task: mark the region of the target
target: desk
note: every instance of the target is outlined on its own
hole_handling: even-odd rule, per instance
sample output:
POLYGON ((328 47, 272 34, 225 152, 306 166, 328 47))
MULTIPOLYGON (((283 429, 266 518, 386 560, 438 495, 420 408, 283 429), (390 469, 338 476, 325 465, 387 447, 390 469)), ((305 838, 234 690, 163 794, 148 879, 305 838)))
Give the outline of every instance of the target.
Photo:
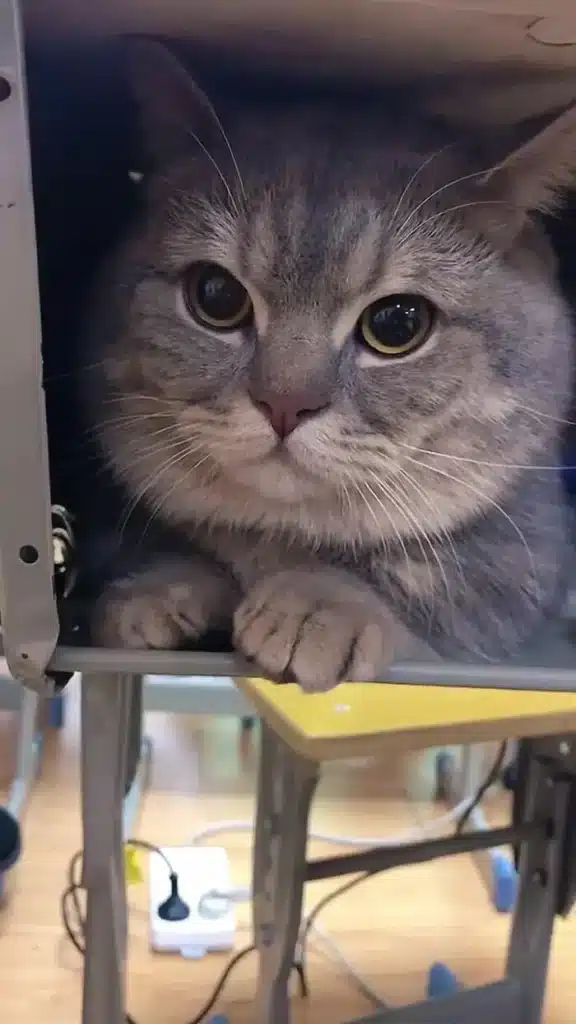
POLYGON ((510 1024, 540 1024, 555 915, 570 909, 573 859, 569 823, 574 805, 576 759, 576 696, 570 695, 373 684, 346 684, 327 694, 304 696, 294 685, 275 686, 262 680, 239 679, 237 684, 263 720, 254 867, 254 933, 261 963, 255 1024, 289 1024, 290 1014, 287 986, 301 919, 303 889, 306 882, 341 874, 387 869, 487 846, 514 842, 519 852, 520 887, 512 926, 506 974, 501 982, 368 1017, 352 1024, 485 1024, 491 1015, 510 1024), (309 812, 322 760, 374 755, 385 748, 399 753, 423 747, 528 737, 521 745, 522 785, 516 797, 513 826, 492 834, 476 834, 320 861, 306 861, 309 812))
POLYGON ((275 686, 263 680, 239 678, 237 685, 262 718, 292 749, 306 758, 319 761, 371 755, 380 752, 384 743, 387 750, 400 753, 426 747, 485 742, 576 731, 576 694, 470 689, 373 683, 343 684, 330 692, 304 696, 296 685, 275 686))

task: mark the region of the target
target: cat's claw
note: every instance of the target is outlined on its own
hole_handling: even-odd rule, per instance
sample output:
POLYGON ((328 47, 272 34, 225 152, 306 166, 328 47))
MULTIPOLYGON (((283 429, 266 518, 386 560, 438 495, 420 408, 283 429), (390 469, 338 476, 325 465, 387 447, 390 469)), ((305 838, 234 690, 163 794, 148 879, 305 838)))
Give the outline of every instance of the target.
POLYGON ((263 580, 253 587, 239 607, 234 618, 234 639, 236 648, 257 664, 264 675, 277 681, 297 681, 305 691, 316 692, 330 689, 342 681, 374 681, 391 657, 390 634, 381 602, 370 590, 343 572, 319 569, 314 571, 285 571, 263 580))

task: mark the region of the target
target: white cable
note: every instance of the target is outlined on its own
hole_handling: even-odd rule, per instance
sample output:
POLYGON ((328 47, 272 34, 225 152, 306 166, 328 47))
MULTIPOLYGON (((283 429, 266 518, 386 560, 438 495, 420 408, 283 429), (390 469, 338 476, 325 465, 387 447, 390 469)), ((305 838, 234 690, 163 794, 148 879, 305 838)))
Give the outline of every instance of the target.
MULTIPOLYGON (((356 837, 333 835, 315 832, 309 833, 310 839, 333 845, 362 849, 370 847, 386 848, 391 846, 412 844, 431 836, 450 825, 453 821, 459 819, 475 801, 475 794, 462 800, 445 814, 396 836, 388 837, 356 837)), ((348 960, 335 941, 324 930, 314 923, 309 932, 320 940, 328 954, 345 969, 363 995, 378 1006, 385 1007, 385 1003, 348 960)), ((191 844, 196 845, 222 834, 253 833, 255 827, 251 821, 227 820, 206 826, 192 837, 191 844)), ((237 902, 249 902, 252 897, 251 889, 237 887, 225 892, 213 892, 206 894, 203 898, 209 897, 237 902)), ((302 923, 299 939, 308 931, 308 917, 302 923)))
MULTIPOLYGON (((382 848, 413 843, 434 834, 437 830, 445 828, 467 810, 474 801, 474 797, 470 796, 460 802, 444 815, 441 816, 396 836, 381 838, 340 836, 313 832, 309 833, 310 839, 333 845, 362 849, 369 847, 378 847, 382 848)), ((191 839, 191 845, 196 845, 222 834, 251 833, 255 830, 252 822, 239 820, 224 820, 208 826, 197 832, 191 839)))
MULTIPOLYGON (((299 944, 305 935, 320 941, 325 951, 335 962, 342 966, 355 983, 360 992, 371 1002, 381 1008, 386 1008, 386 1004, 382 998, 362 976, 341 950, 337 942, 316 923, 309 927, 309 916, 302 923, 299 935, 299 944)), ((203 901, 217 901, 239 903, 250 902, 252 895, 250 888, 240 887, 235 887, 228 890, 210 890, 203 894, 199 902, 198 909, 201 915, 203 901)))

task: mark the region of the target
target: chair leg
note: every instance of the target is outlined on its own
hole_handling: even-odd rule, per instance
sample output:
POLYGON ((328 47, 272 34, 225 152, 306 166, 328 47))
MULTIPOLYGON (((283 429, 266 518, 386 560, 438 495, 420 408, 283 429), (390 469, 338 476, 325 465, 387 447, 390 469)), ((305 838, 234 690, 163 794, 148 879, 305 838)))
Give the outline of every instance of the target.
POLYGON ((511 933, 506 975, 503 981, 481 988, 458 992, 449 996, 365 1017, 348 1024, 454 1024, 484 1024, 488 1020, 502 1020, 509 1024, 542 1024, 543 1007, 554 924, 557 912, 571 787, 573 783, 568 770, 555 759, 552 740, 527 741, 525 748, 526 757, 522 760, 525 791, 522 812, 522 822, 547 823, 522 844, 519 862, 519 889, 511 933))
POLYGON ((259 977, 255 1019, 255 1024, 289 1024, 290 1016, 288 986, 301 919, 303 894, 306 872, 306 850, 309 812, 318 777, 318 765, 296 756, 264 723, 262 729, 253 874, 253 911, 254 939, 259 955, 259 977))
POLYGON ((81 693, 82 759, 83 881, 87 896, 86 947, 82 1024, 124 1024, 126 939, 127 933, 123 845, 123 802, 128 769, 127 757, 132 706, 136 684, 135 677, 116 674, 95 674, 83 676, 81 693))
POLYGON ((554 925, 558 907, 565 839, 569 825, 568 815, 571 789, 573 781, 558 762, 548 756, 547 741, 543 741, 544 751, 538 740, 527 741, 529 754, 525 762, 525 787, 524 820, 546 822, 546 828, 539 835, 523 844, 519 860, 520 886, 510 941, 506 976, 518 982, 521 994, 520 1021, 524 1024, 541 1024, 554 925))

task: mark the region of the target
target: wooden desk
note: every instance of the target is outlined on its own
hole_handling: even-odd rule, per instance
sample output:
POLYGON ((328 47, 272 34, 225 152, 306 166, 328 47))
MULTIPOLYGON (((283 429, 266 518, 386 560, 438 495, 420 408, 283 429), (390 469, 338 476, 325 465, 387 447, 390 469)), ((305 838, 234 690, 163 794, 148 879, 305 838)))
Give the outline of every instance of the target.
POLYGON ((425 747, 484 742, 576 731, 576 694, 549 693, 387 684, 344 684, 327 693, 305 696, 296 685, 275 685, 263 679, 237 679, 237 684, 263 720, 298 754, 313 761, 329 760, 375 754, 383 749, 402 752, 425 747))

